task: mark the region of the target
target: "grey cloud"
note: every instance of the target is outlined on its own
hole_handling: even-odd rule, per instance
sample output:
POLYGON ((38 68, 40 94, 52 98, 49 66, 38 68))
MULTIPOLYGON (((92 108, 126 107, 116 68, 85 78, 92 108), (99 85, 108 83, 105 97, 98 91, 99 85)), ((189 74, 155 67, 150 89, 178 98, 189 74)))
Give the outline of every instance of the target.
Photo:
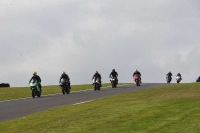
POLYGON ((8 10, 12 7, 1 9, 4 13, 0 15, 0 31, 0 47, 7 50, 0 53, 1 65, 1 70, 5 70, 1 74, 0 81, 10 82, 14 86, 26 86, 29 77, 33 71, 38 71, 43 81, 43 85, 57 84, 61 71, 65 70, 70 76, 73 84, 91 83, 92 74, 97 70, 102 74, 103 82, 109 82, 108 75, 114 67, 118 72, 120 81, 125 82, 132 82, 132 73, 137 67, 142 73, 142 78, 144 82, 165 82, 165 75, 168 71, 172 71, 174 75, 179 72, 184 73, 183 82, 192 82, 198 75, 198 66, 200 65, 197 61, 200 55, 199 40, 199 12, 198 1, 159 0, 149 1, 144 0, 138 1, 127 0, 125 1, 112 0, 104 1, 99 0, 93 1, 84 1, 80 0, 72 1, 53 1, 45 1, 41 4, 27 2, 23 4, 13 3, 14 9, 8 10), (20 78, 10 80, 10 74, 20 78))

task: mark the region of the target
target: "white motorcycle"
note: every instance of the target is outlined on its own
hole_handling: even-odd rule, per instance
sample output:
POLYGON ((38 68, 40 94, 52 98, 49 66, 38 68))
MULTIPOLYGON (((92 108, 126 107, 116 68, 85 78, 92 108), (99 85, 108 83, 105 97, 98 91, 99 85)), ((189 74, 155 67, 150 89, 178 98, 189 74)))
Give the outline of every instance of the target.
POLYGON ((179 83, 180 83, 181 79, 182 80, 181 76, 176 76, 176 82, 179 83))
POLYGON ((97 91, 95 90, 100 90, 100 81, 98 77, 97 79, 93 79, 94 90, 97 91))

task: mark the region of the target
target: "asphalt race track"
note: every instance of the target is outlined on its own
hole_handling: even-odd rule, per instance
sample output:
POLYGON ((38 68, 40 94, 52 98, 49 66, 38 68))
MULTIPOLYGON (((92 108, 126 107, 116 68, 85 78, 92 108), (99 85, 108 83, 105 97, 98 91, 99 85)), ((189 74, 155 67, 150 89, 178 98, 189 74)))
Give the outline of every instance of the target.
POLYGON ((31 114, 45 110, 60 106, 69 105, 79 103, 109 96, 120 94, 128 92, 132 92, 134 91, 163 86, 169 85, 165 83, 145 83, 138 87, 134 84, 127 85, 123 86, 119 86, 116 88, 107 87, 109 88, 103 88, 99 91, 89 90, 85 91, 73 92, 72 93, 63 95, 64 94, 58 94, 52 95, 42 96, 39 98, 31 98, 15 100, 0 101, 0 122, 11 120, 15 118, 19 118, 31 114))

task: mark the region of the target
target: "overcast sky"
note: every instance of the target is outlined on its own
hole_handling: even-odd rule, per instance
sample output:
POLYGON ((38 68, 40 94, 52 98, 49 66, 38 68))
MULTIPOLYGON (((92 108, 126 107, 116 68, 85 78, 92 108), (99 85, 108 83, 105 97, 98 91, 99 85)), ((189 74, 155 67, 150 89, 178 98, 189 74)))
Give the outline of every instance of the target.
MULTIPOLYGON (((165 74, 170 71, 175 75, 179 72, 183 75, 183 82, 193 82, 200 74, 200 0, 66 0, 22 0, 18 1, 14 0, 0 0, 0 79, 0 83, 10 83, 11 86, 28 86, 28 82, 32 75, 33 71, 37 71, 42 80, 42 85, 57 85, 62 71, 66 71, 70 76, 72 84, 80 84, 91 83, 91 78, 97 69, 102 76, 102 82, 110 82, 108 77, 112 69, 115 68, 119 75, 119 82, 133 82, 132 75, 136 68, 142 73, 142 82, 165 82, 165 74)), ((175 76, 172 81, 175 82, 175 76)))

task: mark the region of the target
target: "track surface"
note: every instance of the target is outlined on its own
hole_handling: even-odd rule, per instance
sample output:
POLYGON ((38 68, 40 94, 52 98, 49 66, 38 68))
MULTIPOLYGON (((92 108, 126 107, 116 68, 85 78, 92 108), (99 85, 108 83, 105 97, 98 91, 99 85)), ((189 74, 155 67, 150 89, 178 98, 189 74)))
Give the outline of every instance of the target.
POLYGON ((168 85, 169 84, 161 83, 145 83, 138 87, 135 84, 122 86, 115 88, 107 87, 109 88, 103 88, 99 91, 89 90, 85 91, 73 92, 67 95, 60 94, 50 95, 44 97, 42 96, 39 98, 31 98, 15 100, 7 101, 1 101, 0 104, 0 122, 1 122, 21 117, 38 112, 56 107, 61 106, 79 103, 82 102, 96 99, 105 97, 124 93, 129 92, 151 88, 159 87, 168 85))

